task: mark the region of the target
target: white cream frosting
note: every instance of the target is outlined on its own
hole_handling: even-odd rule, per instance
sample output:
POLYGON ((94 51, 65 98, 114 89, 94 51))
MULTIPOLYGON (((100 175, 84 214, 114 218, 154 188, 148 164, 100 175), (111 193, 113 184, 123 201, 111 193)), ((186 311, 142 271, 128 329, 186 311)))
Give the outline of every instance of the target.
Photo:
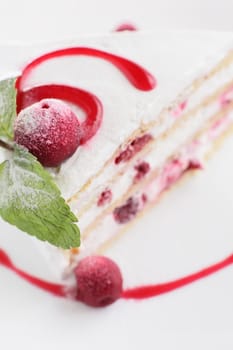
POLYGON ((92 57, 68 57, 51 60, 45 63, 31 74, 26 86, 36 84, 54 82, 75 85, 90 91, 98 96, 104 105, 104 116, 102 126, 97 134, 89 143, 78 149, 74 156, 62 165, 60 175, 57 180, 64 196, 68 198, 78 191, 87 181, 91 177, 95 175, 116 150, 122 142, 137 129, 141 123, 146 123, 156 118, 164 107, 170 105, 174 100, 196 77, 200 76, 222 58, 227 51, 233 46, 233 35, 230 33, 175 31, 154 32, 156 33, 131 32, 113 33, 102 36, 85 37, 63 42, 42 45, 37 47, 29 46, 24 48, 4 46, 0 60, 1 69, 5 68, 0 77, 6 76, 6 70, 13 73, 18 71, 31 59, 47 51, 63 47, 74 46, 85 46, 102 49, 130 59, 146 68, 155 76, 158 82, 157 88, 149 92, 143 92, 134 88, 119 71, 108 62, 92 57))

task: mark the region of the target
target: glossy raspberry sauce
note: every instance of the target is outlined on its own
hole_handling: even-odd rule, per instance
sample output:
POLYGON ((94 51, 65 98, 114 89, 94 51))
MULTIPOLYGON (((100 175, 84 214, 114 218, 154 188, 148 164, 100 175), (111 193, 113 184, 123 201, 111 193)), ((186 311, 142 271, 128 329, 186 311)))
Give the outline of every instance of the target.
POLYGON ((124 23, 123 23, 117 26, 114 31, 118 32, 127 31, 137 31, 138 29, 134 24, 130 23, 126 23, 128 22, 124 23))
POLYGON ((84 122, 81 123, 81 131, 82 135, 81 142, 83 144, 96 134, 101 124, 103 113, 103 109, 101 101, 92 93, 78 88, 64 85, 50 84, 36 86, 29 89, 26 88, 27 79, 34 70, 48 60, 66 56, 90 56, 105 60, 117 68, 128 80, 135 88, 144 91, 152 90, 156 85, 156 80, 147 70, 135 63, 127 59, 101 50, 85 47, 72 47, 50 52, 39 57, 29 63, 23 70, 21 76, 16 80, 17 96, 17 112, 26 107, 45 98, 58 98, 75 104, 82 108, 86 114, 86 118, 84 122))
POLYGON ((47 281, 45 281, 41 279, 31 275, 24 271, 20 269, 14 264, 13 263, 9 257, 4 251, 4 250, 0 249, 0 265, 2 265, 16 273, 18 276, 35 286, 39 288, 57 296, 66 296, 66 286, 59 284, 51 283, 47 281))
MULTIPOLYGON (((219 271, 233 264, 233 254, 224 259, 210 266, 204 268, 196 272, 178 279, 160 284, 155 284, 140 286, 133 288, 123 290, 121 297, 125 299, 144 299, 153 297, 161 295, 170 292, 187 285, 195 282, 219 271)), ((67 286, 48 282, 33 276, 29 274, 15 266, 6 253, 0 248, 0 264, 11 270, 17 274, 17 275, 31 284, 39 288, 56 296, 63 297, 68 297, 67 286)))
POLYGON ((85 144, 89 139, 95 135, 101 125, 102 120, 103 116, 103 107, 101 101, 95 95, 88 92, 75 87, 66 86, 64 85, 51 84, 47 85, 37 86, 30 89, 22 90, 18 90, 17 95, 17 112, 19 113, 22 109, 27 107, 45 98, 54 98, 63 100, 77 105, 83 109, 86 115, 85 121, 80 122, 81 136, 80 140, 80 144, 85 144))
POLYGON ((233 264, 233 253, 225 259, 205 268, 194 273, 178 279, 165 283, 153 285, 141 286, 134 288, 127 289, 123 291, 122 297, 126 299, 143 299, 158 296, 170 292, 207 277, 212 274, 233 264))

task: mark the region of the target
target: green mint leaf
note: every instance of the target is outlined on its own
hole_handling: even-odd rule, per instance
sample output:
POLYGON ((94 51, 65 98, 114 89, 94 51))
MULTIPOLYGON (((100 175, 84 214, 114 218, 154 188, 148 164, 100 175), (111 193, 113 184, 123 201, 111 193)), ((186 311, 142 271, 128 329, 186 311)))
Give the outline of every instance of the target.
POLYGON ((0 164, 0 215, 6 221, 16 226, 20 229, 34 236, 43 241, 47 241, 56 246, 64 249, 68 249, 72 247, 78 247, 80 244, 80 236, 78 227, 75 223, 77 219, 63 199, 60 192, 49 173, 44 169, 34 156, 21 146, 15 145, 12 159, 7 160, 0 164))
POLYGON ((13 139, 13 122, 16 115, 16 97, 15 80, 14 78, 10 78, 2 81, 0 81, 0 137, 4 137, 8 139, 13 139))

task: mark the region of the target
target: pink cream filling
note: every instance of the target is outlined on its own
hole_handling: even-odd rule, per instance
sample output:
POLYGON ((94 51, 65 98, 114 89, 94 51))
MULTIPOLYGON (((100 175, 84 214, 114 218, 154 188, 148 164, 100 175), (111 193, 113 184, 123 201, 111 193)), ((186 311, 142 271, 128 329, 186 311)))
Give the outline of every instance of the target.
POLYGON ((149 142, 153 140, 153 139, 152 135, 148 134, 145 134, 141 136, 136 138, 128 145, 126 147, 123 151, 121 151, 115 159, 115 163, 116 165, 122 163, 124 163, 128 161, 134 157, 136 153, 137 153, 143 149, 149 142))
POLYGON ((220 100, 220 106, 223 107, 224 107, 230 103, 233 99, 233 87, 231 86, 228 90, 221 95, 220 100))
POLYGON ((186 100, 182 102, 177 106, 177 107, 172 110, 172 116, 176 118, 179 118, 186 108, 188 104, 188 101, 186 100))
POLYGON ((122 206, 115 208, 113 212, 113 216, 115 220, 118 224, 124 224, 132 220, 145 206, 148 201, 154 201, 158 198, 161 193, 171 187, 186 171, 196 169, 202 169, 202 164, 195 159, 187 159, 177 158, 166 164, 163 170, 159 176, 156 180, 149 184, 145 189, 143 193, 134 197, 130 197, 122 206))
POLYGON ((180 156, 173 159, 165 165, 156 179, 146 186, 143 191, 134 196, 129 198, 122 206, 115 208, 113 215, 114 220, 119 224, 124 224, 130 221, 142 210, 143 210, 148 201, 151 202, 156 202, 162 192, 170 188, 174 183, 180 179, 183 174, 190 170, 199 169, 203 169, 201 158, 198 154, 201 150, 206 148, 226 130, 232 122, 232 115, 229 114, 213 124, 206 134, 199 139, 195 140, 181 151, 180 156))

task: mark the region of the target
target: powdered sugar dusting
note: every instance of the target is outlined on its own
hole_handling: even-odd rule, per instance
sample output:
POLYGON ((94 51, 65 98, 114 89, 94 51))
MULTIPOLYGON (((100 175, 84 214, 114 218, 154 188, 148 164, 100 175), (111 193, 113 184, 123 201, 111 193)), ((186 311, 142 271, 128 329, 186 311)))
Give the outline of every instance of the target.
POLYGON ((5 163, 5 168, 1 174, 0 189, 1 194, 0 201, 0 209, 6 209, 11 208, 12 210, 19 209, 25 209, 34 210, 38 209, 38 204, 43 202, 43 206, 48 206, 52 198, 52 195, 43 189, 43 180, 36 174, 27 170, 16 165, 17 161, 17 157, 13 161, 12 159, 5 163))
POLYGON ((0 96, 0 110, 4 110, 5 108, 5 100, 3 95, 1 93, 0 96))
POLYGON ((15 101, 16 97, 16 93, 14 85, 15 85, 15 79, 10 78, 0 82, 0 135, 8 138, 10 137, 11 138, 13 134, 13 119, 15 118, 16 112, 16 106, 15 101))
POLYGON ((16 119, 14 128, 15 132, 15 141, 19 144, 25 146, 32 154, 36 156, 41 163, 45 166, 58 166, 63 161, 72 155, 76 150, 80 142, 81 132, 79 122, 76 116, 68 105, 59 100, 53 99, 44 99, 39 102, 34 104, 27 108, 21 111, 16 119))
MULTIPOLYGON (((25 110, 21 112, 21 113, 17 119, 15 124, 17 125, 17 129, 21 132, 26 134, 26 135, 37 132, 41 133, 41 136, 43 136, 41 132, 41 122, 37 115, 35 113, 31 108, 29 108, 25 110)), ((46 127, 49 127, 51 122, 50 118, 49 117, 45 110, 45 112, 43 115, 43 122, 46 127)))
POLYGON ((1 82, 0 91, 0 108, 1 114, 4 114, 8 108, 9 104, 9 94, 13 93, 12 92, 12 79, 8 79, 6 80, 1 82))
POLYGON ((47 99, 26 108, 20 112, 15 122, 15 127, 19 130, 27 135, 34 133, 40 133, 40 137, 44 137, 44 132, 50 129, 50 127, 54 127, 53 119, 51 117, 51 111, 57 115, 62 114, 66 114, 68 117, 70 113, 70 108, 66 104, 59 100, 55 99, 47 99), (41 123, 41 119, 43 119, 43 123, 41 123))

